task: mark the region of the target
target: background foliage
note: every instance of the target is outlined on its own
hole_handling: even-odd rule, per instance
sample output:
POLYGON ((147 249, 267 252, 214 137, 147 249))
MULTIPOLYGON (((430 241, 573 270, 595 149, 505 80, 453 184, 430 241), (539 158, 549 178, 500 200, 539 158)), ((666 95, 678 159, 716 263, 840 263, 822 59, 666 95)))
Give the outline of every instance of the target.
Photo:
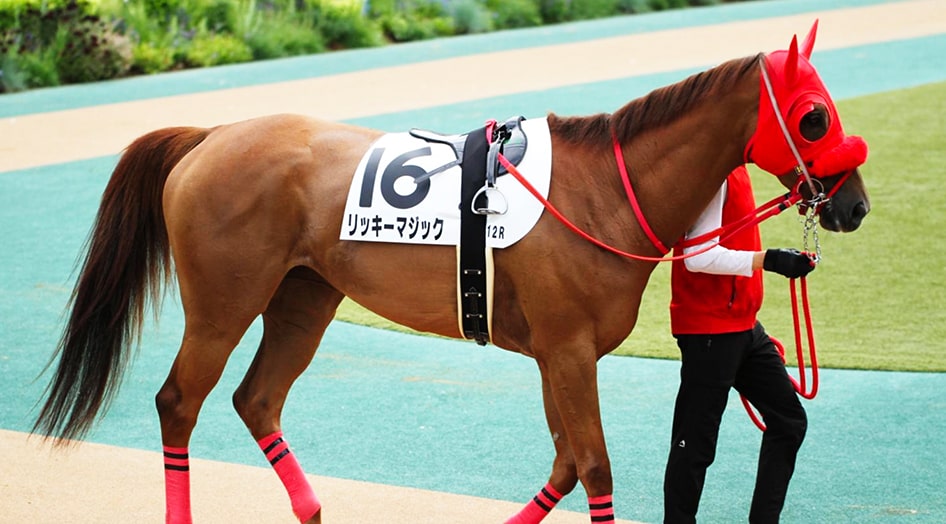
POLYGON ((736 0, 269 0, 0 0, 0 93, 67 84, 104 80, 123 76, 252 61, 472 33, 476 33, 659 10, 713 4, 736 0))

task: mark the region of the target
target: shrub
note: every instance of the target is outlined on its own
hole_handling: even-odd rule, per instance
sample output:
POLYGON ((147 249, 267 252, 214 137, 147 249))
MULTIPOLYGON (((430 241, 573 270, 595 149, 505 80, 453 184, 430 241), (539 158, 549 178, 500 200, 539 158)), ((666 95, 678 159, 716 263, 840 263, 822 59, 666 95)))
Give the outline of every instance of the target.
POLYGON ((442 36, 447 36, 455 34, 454 20, 449 15, 441 2, 429 0, 373 0, 368 3, 370 16, 378 21, 382 31, 389 40, 396 42, 401 42, 426 39, 442 36))
POLYGON ((454 21, 454 26, 457 34, 471 34, 488 32, 493 30, 493 20, 491 15, 484 5, 474 0, 458 0, 451 3, 450 7, 451 15, 454 21))
POLYGON ((231 0, 191 0, 190 8, 188 6, 188 12, 193 19, 201 21, 209 30, 218 33, 235 33, 238 24, 237 20, 239 16, 239 7, 238 3, 231 0))
POLYGON ((58 48, 56 63, 60 81, 64 83, 79 83, 96 81, 120 77, 128 72, 132 64, 132 44, 128 38, 115 32, 108 24, 96 18, 86 17, 72 24, 61 28, 55 48, 58 48))
POLYGON ((383 39, 380 27, 373 21, 368 19, 363 13, 359 2, 343 0, 309 0, 316 2, 314 11, 318 16, 316 26, 322 34, 328 47, 334 49, 369 47, 382 45, 383 39))
POLYGON ((168 47, 159 45, 154 42, 140 42, 134 45, 133 52, 132 71, 137 73, 152 74, 170 70, 172 69, 175 63, 174 51, 168 47))
POLYGON ((251 50, 255 59, 264 59, 324 52, 326 46, 321 33, 308 22, 298 22, 287 16, 277 13, 272 13, 264 17, 248 32, 244 34, 244 40, 251 50))
POLYGON ((504 29, 513 28, 531 27, 541 25, 542 19, 539 7, 536 2, 529 0, 487 0, 486 5, 487 9, 492 12, 493 17, 496 27, 504 29))
POLYGON ((14 26, 4 26, 0 33, 2 45, 4 86, 5 91, 35 87, 102 80, 125 75, 131 64, 131 46, 128 40, 95 14, 96 5, 88 0, 50 0, 43 2, 34 0, 0 3, 0 19, 5 24, 15 20, 14 26))
POLYGON ((10 51, 0 56, 0 93, 21 91, 34 88, 60 85, 59 78, 55 65, 55 60, 49 51, 40 50, 21 53, 10 51))
POLYGON ((611 16, 618 12, 618 0, 585 0, 581 2, 572 2, 571 7, 571 20, 582 20, 593 19, 611 16))
POLYGON ((187 65, 195 67, 204 67, 252 61, 253 54, 249 46, 240 39, 230 35, 208 34, 210 35, 196 37, 187 48, 185 56, 187 65))

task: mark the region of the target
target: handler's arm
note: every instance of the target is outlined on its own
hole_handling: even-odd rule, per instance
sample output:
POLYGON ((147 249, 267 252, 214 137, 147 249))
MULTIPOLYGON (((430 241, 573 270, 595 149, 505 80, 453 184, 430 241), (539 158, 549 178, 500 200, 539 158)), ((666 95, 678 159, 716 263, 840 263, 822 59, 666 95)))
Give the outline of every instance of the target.
MULTIPOLYGON (((725 275, 751 276, 754 270, 763 268, 765 252, 733 250, 717 245, 707 251, 685 259, 685 265, 689 271, 725 275)), ((687 233, 686 238, 697 237, 721 227, 722 221, 722 212, 729 184, 725 182, 694 225, 687 233)), ((685 254, 700 250, 719 241, 718 236, 706 242, 685 248, 685 254)))

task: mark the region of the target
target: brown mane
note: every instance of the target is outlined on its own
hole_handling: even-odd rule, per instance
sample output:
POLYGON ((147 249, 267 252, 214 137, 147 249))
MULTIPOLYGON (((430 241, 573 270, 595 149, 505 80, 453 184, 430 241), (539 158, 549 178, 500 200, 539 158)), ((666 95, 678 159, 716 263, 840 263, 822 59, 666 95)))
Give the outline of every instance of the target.
POLYGON ((714 68, 693 75, 680 82, 654 90, 649 94, 631 101, 612 114, 604 113, 588 116, 561 117, 552 113, 547 116, 552 133, 566 141, 590 144, 610 144, 612 129, 623 144, 642 131, 664 125, 687 113, 695 105, 702 102, 708 94, 729 88, 755 67, 761 54, 752 56, 728 61, 714 68))

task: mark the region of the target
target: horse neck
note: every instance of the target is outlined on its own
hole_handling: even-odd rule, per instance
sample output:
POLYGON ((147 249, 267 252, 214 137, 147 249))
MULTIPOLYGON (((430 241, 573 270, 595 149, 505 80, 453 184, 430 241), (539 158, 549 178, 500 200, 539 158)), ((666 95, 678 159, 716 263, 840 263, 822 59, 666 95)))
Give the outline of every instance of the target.
MULTIPOLYGON (((758 105, 758 74, 739 82, 739 88, 719 93, 719 97, 707 97, 705 101, 669 123, 640 133, 621 146, 634 192, 640 204, 644 217, 656 235, 668 247, 674 244, 693 224, 715 194, 731 171, 743 163, 743 150, 755 127, 758 105)), ((618 188, 625 201, 623 186, 618 180, 618 188)), ((628 211, 633 221, 637 220, 632 211, 628 211)))

